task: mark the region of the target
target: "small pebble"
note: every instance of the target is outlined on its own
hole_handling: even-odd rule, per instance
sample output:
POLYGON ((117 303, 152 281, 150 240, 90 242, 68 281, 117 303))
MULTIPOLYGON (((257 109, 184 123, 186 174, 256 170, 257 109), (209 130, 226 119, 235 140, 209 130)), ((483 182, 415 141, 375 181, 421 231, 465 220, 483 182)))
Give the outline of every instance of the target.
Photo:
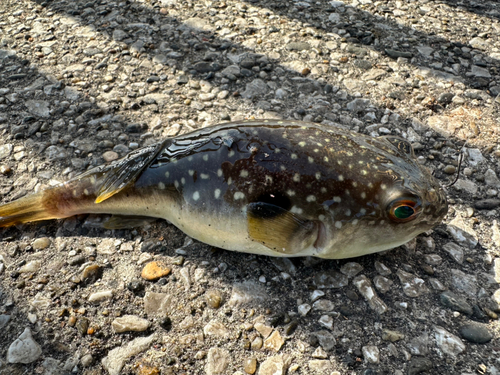
POLYGON ((220 307, 222 299, 222 296, 219 290, 210 290, 206 292, 206 299, 208 306, 214 309, 216 309, 220 307))
POLYGON ((150 281, 154 281, 169 274, 170 274, 171 270, 170 268, 161 262, 155 261, 146 264, 141 273, 141 277, 146 280, 150 281))
POLYGON ((50 244, 50 239, 46 237, 42 237, 35 240, 32 245, 34 250, 42 250, 47 248, 50 244))
POLYGON ((484 344, 492 340, 493 336, 491 332, 488 329, 486 325, 478 323, 470 323, 462 326, 459 330, 461 337, 465 339, 470 342, 480 344, 484 344))
POLYGON ((253 358, 248 358, 244 360, 244 371, 248 374, 254 374, 256 370, 257 366, 257 361, 256 359, 252 357, 253 358))
POLYGON ((119 158, 119 154, 113 151, 107 151, 102 154, 103 159, 107 162, 113 161, 119 158))

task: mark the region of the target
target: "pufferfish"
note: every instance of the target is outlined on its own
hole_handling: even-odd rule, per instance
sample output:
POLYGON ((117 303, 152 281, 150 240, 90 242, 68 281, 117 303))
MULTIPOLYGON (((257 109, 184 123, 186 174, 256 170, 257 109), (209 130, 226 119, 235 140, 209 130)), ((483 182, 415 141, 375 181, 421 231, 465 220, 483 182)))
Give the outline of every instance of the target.
POLYGON ((374 138, 336 127, 296 121, 256 120, 221 124, 204 128, 135 150, 123 158, 91 169, 64 183, 0 206, 0 226, 9 226, 34 221, 68 217, 73 215, 89 213, 116 215, 113 223, 119 223, 122 217, 149 217, 165 219, 193 238, 216 247, 235 251, 281 257, 312 256, 331 259, 356 257, 397 247, 439 223, 447 212, 446 196, 440 185, 416 159, 411 144, 403 138, 388 136, 374 138))

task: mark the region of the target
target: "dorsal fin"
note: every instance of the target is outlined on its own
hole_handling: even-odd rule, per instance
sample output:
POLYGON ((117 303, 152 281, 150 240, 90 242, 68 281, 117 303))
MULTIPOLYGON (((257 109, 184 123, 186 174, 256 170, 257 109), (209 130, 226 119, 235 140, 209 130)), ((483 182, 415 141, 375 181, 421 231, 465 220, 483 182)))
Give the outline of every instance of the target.
MULTIPOLYGON (((165 142, 159 143, 135 150, 123 158, 104 166, 101 171, 103 179, 96 196, 95 203, 100 203, 121 191, 135 182, 145 168, 147 168, 154 160, 164 147, 165 142)), ((95 170, 91 170, 90 173, 95 172, 95 170)), ((80 178, 85 176, 81 175, 80 178)))

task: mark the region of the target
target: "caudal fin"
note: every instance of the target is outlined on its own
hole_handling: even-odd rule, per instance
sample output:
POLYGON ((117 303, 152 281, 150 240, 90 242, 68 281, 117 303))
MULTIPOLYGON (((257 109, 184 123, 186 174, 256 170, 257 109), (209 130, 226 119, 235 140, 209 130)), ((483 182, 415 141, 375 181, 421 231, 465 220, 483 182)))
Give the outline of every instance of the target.
POLYGON ((6 204, 0 206, 0 227, 6 227, 28 222, 53 219, 59 217, 47 210, 43 202, 44 200, 44 192, 40 192, 35 194, 27 196, 6 204))

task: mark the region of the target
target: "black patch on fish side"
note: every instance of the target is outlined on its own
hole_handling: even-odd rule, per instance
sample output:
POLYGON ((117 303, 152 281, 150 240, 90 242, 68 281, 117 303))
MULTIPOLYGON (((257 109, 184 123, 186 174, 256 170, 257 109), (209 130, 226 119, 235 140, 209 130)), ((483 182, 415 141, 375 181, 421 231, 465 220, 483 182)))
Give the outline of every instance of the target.
MULTIPOLYGON (((266 207, 274 206, 282 209, 287 211, 291 208, 292 204, 290 199, 286 196, 281 193, 277 192, 278 193, 266 193, 258 197, 256 204, 263 208, 263 204, 266 204, 266 207)), ((271 216, 266 216, 269 217, 271 216)))

